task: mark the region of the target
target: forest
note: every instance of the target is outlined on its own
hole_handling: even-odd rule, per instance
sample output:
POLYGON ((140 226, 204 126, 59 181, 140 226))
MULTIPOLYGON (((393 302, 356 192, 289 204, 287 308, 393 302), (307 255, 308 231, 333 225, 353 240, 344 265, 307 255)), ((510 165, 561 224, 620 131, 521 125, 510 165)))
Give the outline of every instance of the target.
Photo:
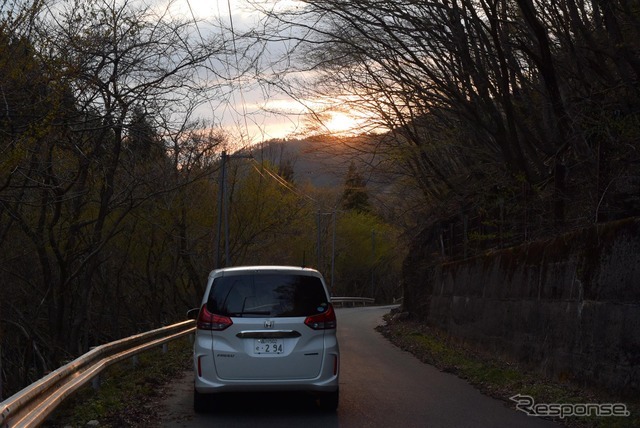
MULTIPOLYGON (((440 0, 432 1, 306 0, 295 3, 257 0, 247 1, 264 16, 252 29, 201 32, 194 19, 178 19, 141 2, 37 1, 0 2, 0 397, 4 397, 97 344, 180 320, 199 298, 207 272, 219 264, 222 241, 232 264, 275 263, 318 266, 337 293, 371 295, 385 302, 397 296, 407 239, 416 236, 434 249, 434 260, 469 257, 492 248, 509 246, 640 213, 639 139, 640 133, 640 3, 632 0, 440 0), (224 99, 235 80, 252 77, 299 100, 322 99, 326 106, 368 118, 359 138, 311 137, 308 145, 316 147, 317 140, 350 147, 339 186, 321 188, 294 176, 296 157, 286 157, 276 141, 250 151, 260 157, 229 159, 225 181, 221 180, 221 155, 243 149, 214 123, 198 117, 198 107, 224 99), (220 73, 231 57, 243 62, 238 77, 220 73), (230 233, 221 238, 216 223, 223 217, 230 233), (224 217, 217 199, 225 186, 224 217), (277 55, 265 47, 285 41, 277 55), (371 177, 385 177, 385 184, 372 182, 371 177)), ((324 112, 318 108, 310 115, 321 122, 324 112)))
POLYGON ((229 53, 224 40, 188 37, 194 28, 183 21, 165 19, 149 8, 128 3, 72 2, 59 15, 59 20, 43 19, 37 3, 11 8, 4 3, 0 31, 0 271, 0 397, 6 397, 94 346, 181 320, 200 301, 209 271, 217 267, 248 264, 284 264, 320 267, 336 294, 376 296, 389 301, 398 290, 401 253, 396 249, 399 231, 376 213, 367 193, 366 185, 355 165, 336 172, 339 185, 334 189, 317 188, 311 183, 294 182, 295 159, 276 141, 248 148, 256 156, 235 156, 240 147, 224 131, 193 113, 198 105, 220 96, 228 87, 223 78, 216 86, 201 77, 211 63, 229 53), (221 158, 229 152, 225 178, 221 180, 221 158), (372 248, 372 233, 377 233, 375 252, 372 248))
POLYGON ((480 251, 546 237, 599 222, 637 215, 640 210, 639 144, 640 3, 627 0, 456 0, 424 1, 310 0, 288 13, 271 13, 273 27, 285 25, 301 28, 299 44, 289 54, 297 58, 298 72, 317 71, 313 87, 294 80, 280 82, 293 93, 313 94, 370 118, 370 129, 390 130, 374 149, 389 156, 390 163, 408 178, 419 195, 414 203, 417 224, 435 241, 434 250, 445 258, 470 256, 480 251))

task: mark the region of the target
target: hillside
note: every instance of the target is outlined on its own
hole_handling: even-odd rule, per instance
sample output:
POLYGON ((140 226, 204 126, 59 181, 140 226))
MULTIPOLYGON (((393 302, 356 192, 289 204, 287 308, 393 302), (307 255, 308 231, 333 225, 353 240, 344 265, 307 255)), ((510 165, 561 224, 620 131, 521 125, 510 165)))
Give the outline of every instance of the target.
POLYGON ((293 179, 299 185, 309 184, 321 188, 339 188, 344 184, 345 176, 351 162, 354 162, 359 172, 364 178, 370 192, 377 194, 389 191, 393 183, 397 177, 384 168, 385 159, 383 155, 377 154, 375 148, 380 137, 376 136, 367 136, 343 138, 324 136, 319 136, 305 139, 287 140, 274 140, 268 141, 252 149, 252 155, 260 161, 266 160, 276 165, 290 163, 293 168, 293 179))

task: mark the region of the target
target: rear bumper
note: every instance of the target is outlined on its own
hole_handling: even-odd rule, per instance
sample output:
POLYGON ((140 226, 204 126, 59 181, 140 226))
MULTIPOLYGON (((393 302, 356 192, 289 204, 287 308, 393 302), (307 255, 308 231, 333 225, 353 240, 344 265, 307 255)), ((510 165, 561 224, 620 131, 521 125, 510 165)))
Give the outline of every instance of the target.
POLYGON ((325 356, 320 374, 316 378, 308 379, 281 379, 237 380, 219 379, 216 375, 216 371, 211 354, 203 353, 194 353, 194 379, 195 390, 200 393, 244 392, 265 391, 297 391, 320 392, 334 392, 338 390, 339 382, 339 353, 337 347, 325 353, 325 356), (198 376, 198 363, 202 374, 198 376))
POLYGON ((338 390, 338 377, 336 376, 329 380, 323 382, 311 381, 253 381, 226 381, 223 383, 218 383, 203 379, 196 376, 195 381, 195 389, 200 393, 207 394, 229 392, 250 392, 273 391, 294 391, 317 392, 334 392, 338 390))

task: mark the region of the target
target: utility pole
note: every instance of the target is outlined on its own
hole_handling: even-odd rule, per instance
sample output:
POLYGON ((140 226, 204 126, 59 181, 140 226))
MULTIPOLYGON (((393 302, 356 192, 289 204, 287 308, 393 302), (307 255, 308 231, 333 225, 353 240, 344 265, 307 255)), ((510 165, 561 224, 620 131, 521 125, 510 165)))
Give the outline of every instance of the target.
POLYGON ((216 268, 220 268, 221 264, 220 249, 223 212, 224 212, 224 221, 225 251, 225 267, 230 266, 229 243, 229 225, 228 214, 230 202, 228 203, 225 196, 226 190, 226 172, 227 160, 231 158, 254 158, 250 155, 229 155, 223 150, 221 157, 221 169, 219 189, 219 199, 218 203, 219 209, 218 215, 216 249, 216 268))
POLYGON ((335 255, 336 233, 336 221, 337 213, 334 209, 333 214, 333 228, 332 249, 331 274, 331 288, 333 291, 334 287, 334 282, 335 260, 335 255))
POLYGON ((371 297, 376 297, 374 296, 375 288, 375 278, 374 274, 376 258, 376 233, 374 229, 373 228, 371 232, 372 240, 372 257, 371 278, 371 297))
POLYGON ((319 209, 317 212, 317 269, 321 271, 321 213, 319 209))
POLYGON ((224 201, 225 182, 226 164, 226 160, 227 156, 226 151, 223 151, 221 157, 221 169, 219 181, 218 202, 218 218, 217 225, 216 248, 216 263, 215 268, 221 268, 220 250, 222 225, 222 216, 224 201))
POLYGON ((337 212, 334 208, 334 210, 330 212, 321 212, 319 209, 317 212, 317 249, 318 269, 322 271, 321 262, 322 261, 321 254, 321 220, 322 216, 332 216, 331 220, 333 224, 332 237, 331 271, 330 286, 331 292, 333 293, 334 282, 335 260, 336 232, 336 222, 337 212))

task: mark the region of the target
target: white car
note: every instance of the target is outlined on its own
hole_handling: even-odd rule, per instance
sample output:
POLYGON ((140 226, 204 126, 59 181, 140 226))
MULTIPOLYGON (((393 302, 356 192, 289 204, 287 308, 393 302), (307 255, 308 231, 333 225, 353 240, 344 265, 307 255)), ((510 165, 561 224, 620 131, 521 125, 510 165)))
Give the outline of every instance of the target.
POLYGON ((251 266, 220 269, 210 272, 205 293, 198 312, 194 348, 194 369, 195 373, 194 408, 196 412, 207 411, 214 393, 233 391, 306 391, 316 394, 321 410, 336 411, 339 399, 339 347, 336 335, 336 317, 324 279, 318 271, 306 268, 277 266, 251 266))

